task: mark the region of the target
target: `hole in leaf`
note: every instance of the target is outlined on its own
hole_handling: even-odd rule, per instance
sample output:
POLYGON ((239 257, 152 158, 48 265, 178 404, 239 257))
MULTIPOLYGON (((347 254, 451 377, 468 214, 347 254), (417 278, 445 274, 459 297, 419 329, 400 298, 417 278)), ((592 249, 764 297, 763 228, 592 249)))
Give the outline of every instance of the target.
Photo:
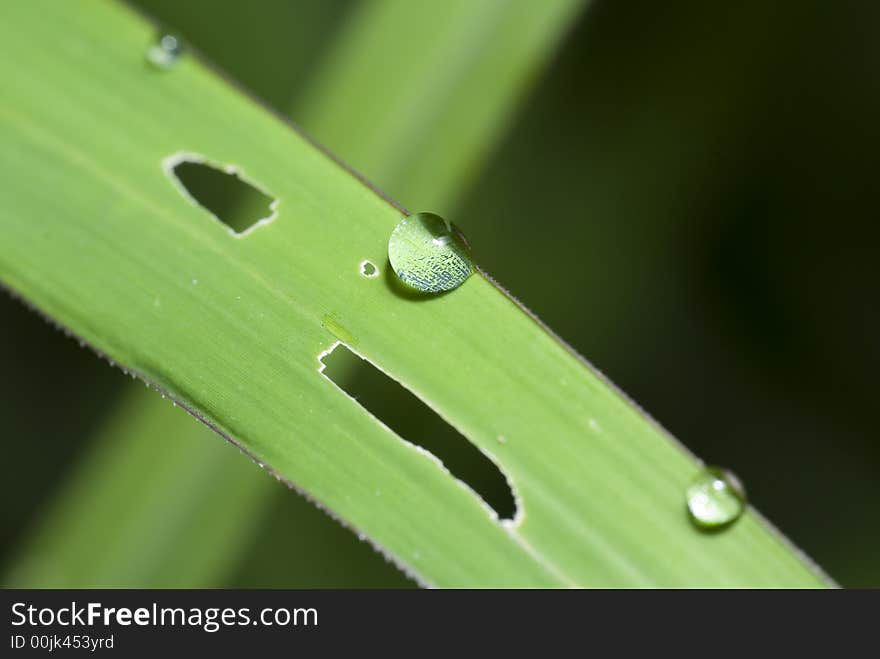
POLYGON ((340 343, 320 359, 324 366, 322 373, 353 398, 363 407, 405 440, 426 450, 438 458, 453 476, 468 486, 494 510, 500 519, 512 520, 517 512, 515 499, 508 480, 495 463, 407 389, 340 343))
POLYGON ((234 234, 241 235, 256 227, 273 219, 277 201, 251 183, 241 178, 237 169, 233 166, 219 167, 209 163, 199 156, 193 155, 176 155, 166 161, 166 171, 176 180, 182 193, 227 226, 234 234))
POLYGON ((360 271, 363 276, 369 278, 375 278, 378 274, 378 269, 375 264, 368 260, 364 260, 360 265, 360 271))

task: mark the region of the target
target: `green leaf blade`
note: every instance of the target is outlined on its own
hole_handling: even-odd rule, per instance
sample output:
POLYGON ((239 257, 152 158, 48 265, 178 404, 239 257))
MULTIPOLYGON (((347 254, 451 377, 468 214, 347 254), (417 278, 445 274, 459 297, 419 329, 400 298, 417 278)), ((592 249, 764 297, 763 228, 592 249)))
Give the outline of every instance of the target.
POLYGON ((68 7, 48 17, 17 7, 0 35, 25 58, 35 51, 25 76, 5 57, 0 70, 11 83, 0 100, 0 139, 10 147, 0 155, 0 171, 18 193, 13 204, 0 209, 0 280, 94 346, 165 391, 392 554, 402 566, 434 586, 822 585, 822 578, 751 513, 724 534, 710 536, 693 530, 684 512, 683 490, 700 465, 485 277, 476 275, 450 294, 419 302, 398 295, 383 277, 368 281, 358 274, 358 263, 368 257, 385 272, 384 245, 401 212, 271 115, 239 96, 192 58, 165 75, 149 71, 129 45, 149 42, 150 30, 126 12, 109 5, 87 19, 68 7), (510 478, 524 510, 515 527, 499 524, 476 496, 370 416, 319 373, 318 357, 338 340, 321 325, 328 313, 358 342, 352 348, 406 386, 496 461, 510 478), (224 226, 180 196, 161 164, 179 152, 196 152, 218 163, 233 164, 279 199, 277 219, 242 238, 232 237, 224 226), (30 45, 15 34, 53 33, 61 24, 91 47, 79 50, 42 38, 30 45), (71 66, 59 84, 91 89, 65 105, 52 104, 61 59, 71 66))

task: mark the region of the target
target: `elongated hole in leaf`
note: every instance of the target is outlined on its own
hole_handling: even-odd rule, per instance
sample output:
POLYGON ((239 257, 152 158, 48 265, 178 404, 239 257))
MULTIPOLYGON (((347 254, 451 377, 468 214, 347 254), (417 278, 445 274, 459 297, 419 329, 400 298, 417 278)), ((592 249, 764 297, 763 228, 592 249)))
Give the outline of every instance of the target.
POLYGON ((185 196, 206 210, 230 229, 233 234, 241 236, 259 225, 274 220, 276 200, 241 177, 237 168, 233 166, 218 167, 209 163, 200 156, 190 154, 172 157, 166 161, 166 172, 178 182, 178 187, 185 196))
POLYGON ((412 393, 367 361, 361 358, 342 344, 338 344, 332 351, 321 358, 324 368, 322 373, 403 439, 426 450, 439 459, 452 475, 473 490, 502 519, 514 519, 516 512, 516 502, 508 480, 495 463, 412 393))

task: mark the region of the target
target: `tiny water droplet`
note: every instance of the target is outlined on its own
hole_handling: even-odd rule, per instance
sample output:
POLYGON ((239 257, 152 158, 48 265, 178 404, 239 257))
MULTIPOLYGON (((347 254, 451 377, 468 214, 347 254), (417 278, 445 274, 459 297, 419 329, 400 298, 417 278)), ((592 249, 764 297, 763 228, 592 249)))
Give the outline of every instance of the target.
POLYGON ((149 64, 160 70, 167 70, 173 67, 179 59, 183 50, 181 40, 175 35, 166 33, 159 36, 156 42, 149 47, 146 54, 146 58, 149 64))
POLYGON ((404 217, 391 234, 388 246, 389 262, 400 280, 410 287, 426 293, 436 293, 456 289, 473 273, 474 267, 469 247, 460 230, 451 223, 435 214, 424 212, 404 217))
POLYGON ((716 467, 706 467, 691 483, 686 490, 687 505, 692 518, 697 525, 706 529, 716 529, 730 524, 740 517, 745 508, 746 500, 745 492, 738 478, 731 471, 716 467))

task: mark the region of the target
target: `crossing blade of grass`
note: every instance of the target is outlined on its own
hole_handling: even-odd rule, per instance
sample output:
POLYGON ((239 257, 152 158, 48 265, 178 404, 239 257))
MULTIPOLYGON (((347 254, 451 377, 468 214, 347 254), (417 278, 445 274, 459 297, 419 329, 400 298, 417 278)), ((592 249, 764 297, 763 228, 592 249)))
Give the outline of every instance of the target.
POLYGON ((192 433, 182 421, 186 414, 153 394, 145 405, 139 396, 130 396, 119 406, 61 494, 5 580, 7 586, 40 588, 117 587, 124 585, 202 587, 211 584, 216 575, 227 571, 261 519, 253 514, 266 485, 251 461, 241 459, 238 451, 215 440, 209 432, 192 433), (216 552, 216 541, 237 545, 216 552), (223 487, 231 487, 235 496, 222 496, 223 487), (181 552, 169 553, 169 548, 181 548, 181 552), (200 514, 207 510, 218 510, 213 514, 200 514), (170 459, 155 459, 157 454, 170 459))
POLYGON ((402 212, 278 121, 219 81, 191 58, 164 75, 147 70, 134 46, 150 40, 149 28, 125 11, 107 4, 88 14, 69 4, 47 10, 39 2, 10 8, 2 26, 3 48, 17 56, 3 58, 0 170, 16 197, 0 210, 0 276, 9 287, 112 358, 176 398, 226 436, 364 533, 422 581, 436 585, 823 585, 824 578, 751 510, 724 534, 700 535, 684 515, 682 495, 699 464, 483 275, 473 277, 451 295, 417 301, 397 294, 384 278, 366 280, 356 269, 364 257, 383 265, 387 237, 402 212), (473 494, 363 411, 317 372, 317 358, 338 340, 321 322, 328 317, 349 345, 413 391, 496 461, 512 480, 521 509, 515 525, 499 524, 473 494), (275 221, 240 239, 178 196, 159 164, 180 151, 200 153, 219 163, 234 164, 280 200, 275 221))
POLYGON ((450 0, 426 12, 424 3, 399 0, 365 3, 340 36, 340 45, 316 72, 314 92, 309 95, 296 118, 325 145, 346 144, 344 159, 406 205, 417 203, 420 208, 446 212, 473 177, 509 121, 512 107, 550 56, 559 36, 587 1, 547 0, 537 4, 528 0, 504 0, 489 2, 450 0))
MULTIPOLYGON (((238 556, 251 530, 277 487, 231 451, 220 451, 209 443, 211 431, 184 415, 176 414, 157 397, 136 387, 70 482, 57 496, 58 503, 33 535, 22 546, 19 559, 6 578, 7 583, 32 586, 201 586, 217 584, 238 556), (176 493, 175 517, 184 527, 200 529, 197 543, 189 534, 159 532, 167 500, 150 488, 159 485, 176 493), (124 525, 113 521, 98 502, 117 499, 121 484, 130 503, 124 525), (202 478, 192 478, 180 464, 197 464, 202 478), (106 539, 96 549, 95 537, 106 539), (118 552, 123 550, 129 558, 120 560, 118 552), (174 562, 161 559, 174 555, 174 562)), ((352 41, 360 46, 351 58, 362 74, 385 70, 395 55, 384 46, 405 21, 413 31, 431 33, 435 24, 451 25, 439 36, 458 44, 457 34, 472 32, 472 25, 492 31, 467 53, 476 64, 490 58, 498 42, 522 42, 530 46, 529 57, 504 58, 503 67, 515 75, 493 76, 475 66, 459 67, 454 80, 445 75, 442 82, 450 94, 479 107, 489 103, 509 113, 533 71, 563 32, 566 17, 582 3, 578 0, 542 7, 530 6, 533 20, 523 20, 523 3, 504 5, 519 21, 495 14, 495 21, 487 25, 484 8, 479 4, 425 3, 414 16, 409 3, 366 2, 343 36, 330 50, 329 60, 339 67, 338 45, 350 51, 352 41), (474 86, 473 75, 482 75, 480 96, 462 93, 474 86)), ((417 150, 427 148, 433 154, 451 154, 432 163, 430 168, 445 182, 443 168, 477 160, 505 123, 483 124, 483 132, 467 131, 468 140, 449 140, 442 129, 443 116, 434 114, 419 123, 416 139, 396 146, 397 155, 416 162, 417 150)), ((304 94, 310 114, 303 116, 304 125, 344 156, 350 143, 359 141, 340 123, 325 122, 320 108, 348 107, 345 83, 320 86, 320 93, 304 94)), ((415 60, 407 72, 421 84, 403 84, 399 89, 367 88, 362 100, 382 104, 392 112, 395 106, 411 107, 427 82, 440 74, 434 61, 415 60)), ((355 547, 343 558, 349 564, 359 560, 360 570, 348 570, 348 581, 334 585, 375 585, 382 566, 355 547)), ((289 501, 283 513, 302 521, 313 531, 319 522, 297 501, 289 501)), ((360 149, 366 170, 379 169, 390 151, 378 148, 375 157, 360 149)), ((286 571, 296 571, 299 563, 288 554, 286 571)), ((314 584, 311 574, 287 575, 314 584)), ((455 200, 454 190, 442 190, 448 203, 455 200)), ((385 575, 385 583, 402 584, 394 575, 385 575)), ((351 110, 352 121, 360 121, 356 108, 351 110)), ((394 175, 382 184, 394 185, 394 175)), ((309 541, 298 532, 302 545, 309 541)))

